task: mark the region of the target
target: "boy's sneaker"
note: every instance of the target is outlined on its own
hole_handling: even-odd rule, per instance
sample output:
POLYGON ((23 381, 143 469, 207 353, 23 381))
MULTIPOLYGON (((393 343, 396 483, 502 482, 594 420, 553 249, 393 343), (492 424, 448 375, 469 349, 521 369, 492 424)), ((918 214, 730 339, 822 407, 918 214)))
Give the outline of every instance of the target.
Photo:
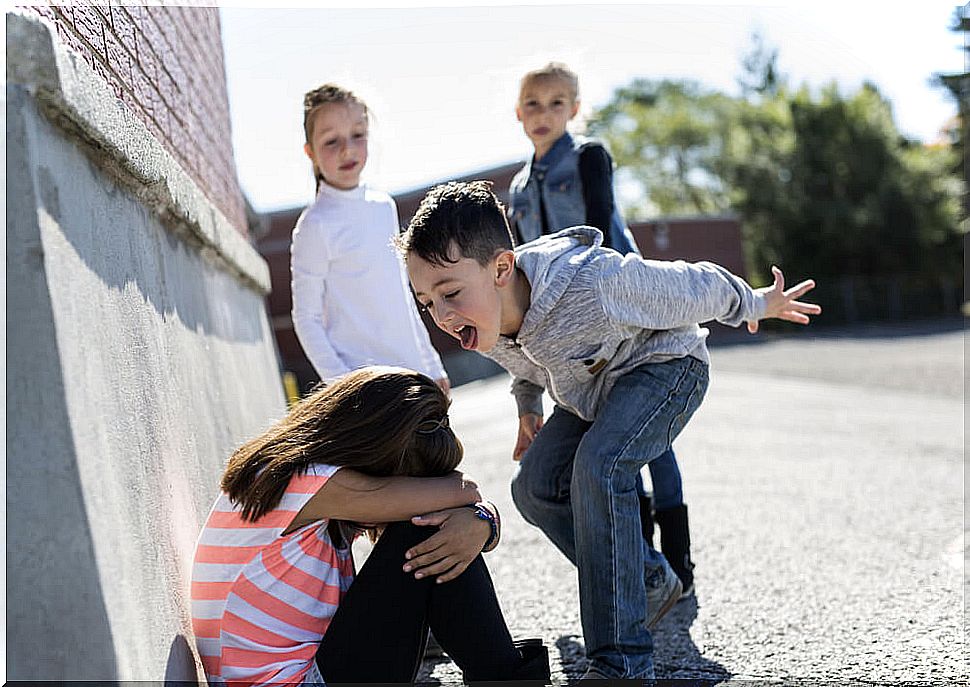
POLYGON ((667 561, 663 558, 663 567, 654 573, 646 580, 647 594, 647 629, 652 629, 660 620, 680 599, 683 591, 682 583, 667 561))

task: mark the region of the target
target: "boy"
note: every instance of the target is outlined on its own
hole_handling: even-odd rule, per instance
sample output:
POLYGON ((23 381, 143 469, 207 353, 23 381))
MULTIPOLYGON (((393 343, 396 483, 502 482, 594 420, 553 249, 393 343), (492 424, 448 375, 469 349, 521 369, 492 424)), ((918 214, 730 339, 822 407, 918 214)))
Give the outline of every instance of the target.
POLYGON ((757 332, 758 320, 771 316, 805 324, 821 308, 794 300, 815 286, 808 280, 785 292, 782 274, 776 267, 773 287, 754 290, 741 279, 710 263, 657 262, 601 248, 602 233, 591 227, 573 227, 515 248, 505 215, 488 182, 452 183, 433 188, 422 202, 405 233, 397 239, 417 298, 441 329, 460 340, 462 347, 486 354, 514 374, 513 390, 520 413, 542 414, 541 391, 545 387, 558 405, 546 424, 529 441, 512 486, 513 499, 527 521, 539 527, 578 568, 581 617, 589 662, 585 678, 653 678, 652 641, 646 621, 649 588, 656 585, 657 566, 640 533, 636 481, 641 467, 665 451, 699 405, 708 384, 706 333, 697 323, 713 319, 736 326, 747 320, 749 332, 757 332))
MULTIPOLYGON (((534 146, 534 155, 514 177, 510 186, 510 222, 519 244, 576 225, 593 226, 603 233, 603 247, 613 248, 622 254, 639 253, 614 200, 612 158, 600 142, 580 136, 572 136, 567 130, 568 123, 575 118, 579 108, 579 77, 563 63, 552 62, 527 73, 521 78, 519 96, 515 110, 524 132, 534 146)), ((688 513, 683 498, 682 479, 674 452, 671 447, 648 465, 653 489, 653 504, 639 482, 641 523, 646 539, 651 548, 654 519, 660 528, 660 547, 681 583, 680 600, 694 594, 694 564, 691 558, 688 513)), ((532 436, 541 416, 527 414, 520 418, 521 434, 532 436)))

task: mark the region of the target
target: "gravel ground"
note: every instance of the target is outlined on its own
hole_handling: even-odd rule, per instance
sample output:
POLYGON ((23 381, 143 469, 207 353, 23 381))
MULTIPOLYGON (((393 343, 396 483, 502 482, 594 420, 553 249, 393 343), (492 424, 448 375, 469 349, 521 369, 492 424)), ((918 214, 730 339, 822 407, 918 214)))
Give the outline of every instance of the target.
MULTIPOLYGON (((758 342, 716 347, 712 352, 714 370, 707 400, 676 443, 691 515, 698 596, 680 604, 654 631, 657 677, 739 685, 751 681, 796 681, 800 684, 965 684, 968 676, 964 579, 964 342, 960 322, 758 337, 758 342)), ((541 636, 550 647, 555 684, 565 684, 585 669, 575 570, 541 535, 518 516, 509 497, 515 418, 505 376, 456 388, 451 421, 467 447, 465 466, 504 512, 504 543, 486 558, 514 636, 541 636)), ((430 684, 454 684, 461 674, 446 657, 426 663, 419 678, 430 684)))

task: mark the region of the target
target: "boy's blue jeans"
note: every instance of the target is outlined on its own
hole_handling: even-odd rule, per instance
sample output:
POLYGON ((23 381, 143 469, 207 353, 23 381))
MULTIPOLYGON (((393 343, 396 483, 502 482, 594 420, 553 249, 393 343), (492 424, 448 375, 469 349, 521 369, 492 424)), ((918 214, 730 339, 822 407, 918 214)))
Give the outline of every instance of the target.
POLYGON ((557 406, 524 455, 512 486, 513 501, 526 520, 540 528, 578 568, 581 618, 588 659, 596 669, 612 678, 653 678, 652 639, 645 623, 647 607, 646 580, 662 566, 661 555, 646 545, 641 532, 637 485, 641 467, 665 453, 701 402, 708 385, 708 366, 698 359, 687 357, 662 363, 643 365, 619 378, 600 408, 596 421, 590 423, 557 406))

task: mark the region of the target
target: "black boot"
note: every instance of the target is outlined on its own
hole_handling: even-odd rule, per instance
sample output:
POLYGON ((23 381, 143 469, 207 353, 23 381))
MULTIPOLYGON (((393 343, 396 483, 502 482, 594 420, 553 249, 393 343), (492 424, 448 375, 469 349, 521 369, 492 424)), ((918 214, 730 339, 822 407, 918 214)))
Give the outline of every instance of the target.
POLYGON ((687 508, 683 503, 673 508, 655 511, 654 516, 660 532, 661 550, 682 583, 683 591, 681 598, 687 598, 693 594, 693 574, 694 564, 691 559, 690 548, 690 538, 687 508))
POLYGON ((549 683, 551 674, 548 651, 541 639, 535 638, 520 640, 515 640, 514 645, 521 657, 522 661, 513 674, 503 681, 480 681, 467 674, 463 676, 464 682, 481 687, 488 685, 507 685, 510 680, 521 686, 528 685, 545 685, 549 683))
POLYGON ((641 524, 641 528, 644 540, 647 542, 650 548, 654 548, 653 542, 654 528, 654 518, 652 508, 652 498, 648 495, 638 493, 641 524))
POLYGON ((532 638, 513 642, 522 657, 523 662, 516 671, 512 678, 516 680, 539 680, 546 682, 550 680, 551 670, 550 672, 548 649, 539 638, 532 638))

